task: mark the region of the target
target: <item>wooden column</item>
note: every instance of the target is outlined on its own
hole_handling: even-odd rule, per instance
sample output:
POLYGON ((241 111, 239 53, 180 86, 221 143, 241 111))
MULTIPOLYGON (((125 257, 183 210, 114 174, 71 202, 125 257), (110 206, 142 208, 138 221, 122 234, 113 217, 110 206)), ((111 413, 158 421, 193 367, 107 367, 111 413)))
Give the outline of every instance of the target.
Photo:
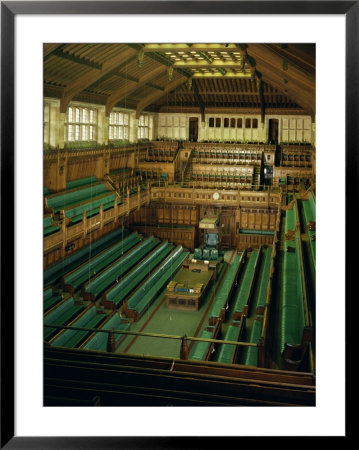
POLYGON ((107 351, 113 353, 114 353, 116 349, 115 344, 115 336, 113 332, 113 330, 112 328, 108 335, 107 346, 107 351))
POLYGON ((65 257, 66 252, 65 247, 66 249, 67 237, 67 231, 66 222, 66 218, 64 217, 62 224, 62 235, 63 233, 62 241, 61 256, 62 258, 65 257))
POLYGON ((86 211, 83 211, 82 224, 83 222, 83 238, 85 238, 87 234, 88 225, 87 222, 87 218, 86 211))
POLYGON ((180 354, 180 359, 187 360, 188 360, 189 354, 189 350, 188 343, 186 335, 185 334, 182 338, 180 354))
POLYGON ((265 338, 261 337, 258 342, 258 367, 265 367, 265 352, 264 339, 265 338))
MULTIPOLYGON (((101 203, 99 212, 100 218, 100 230, 104 229, 103 228, 103 213, 104 215, 103 208, 103 203, 102 205, 101 203)), ((116 201, 116 197, 115 195, 115 199, 116 201)))
POLYGON ((127 213, 125 214, 129 215, 130 211, 130 191, 128 187, 127 188, 127 213))

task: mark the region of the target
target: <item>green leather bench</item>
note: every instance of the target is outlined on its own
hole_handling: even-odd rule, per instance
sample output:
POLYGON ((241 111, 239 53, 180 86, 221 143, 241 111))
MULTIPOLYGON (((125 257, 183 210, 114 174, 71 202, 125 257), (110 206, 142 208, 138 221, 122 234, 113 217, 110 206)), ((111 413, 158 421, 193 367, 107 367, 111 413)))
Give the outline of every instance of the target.
POLYGON ((260 252, 257 250, 253 250, 248 260, 244 270, 244 274, 242 279, 240 282, 240 286, 234 301, 234 313, 242 314, 244 311, 244 307, 249 303, 250 293, 251 288, 255 274, 255 271, 260 252))
POLYGON ((128 308, 136 311, 141 314, 167 282, 176 271, 183 261, 188 255, 188 253, 184 251, 182 246, 178 246, 166 259, 160 266, 139 288, 128 300, 128 308))
MULTIPOLYGON (((307 226, 309 222, 316 222, 316 207, 314 198, 312 193, 310 193, 309 199, 302 202, 306 223, 307 226)), ((316 243, 315 238, 316 232, 308 229, 307 232, 308 232, 309 244, 312 257, 313 264, 315 269, 316 261, 316 243)))
POLYGON ((77 204, 106 193, 106 183, 99 183, 86 188, 77 189, 70 191, 66 191, 60 194, 54 194, 50 196, 46 197, 47 201, 47 206, 54 209, 55 214, 61 210, 77 204))
POLYGON ((57 303, 61 301, 62 297, 61 295, 55 294, 53 293, 53 289, 51 288, 47 288, 49 289, 45 289, 43 294, 44 302, 44 312, 48 311, 51 308, 57 303))
POLYGON ((94 176, 90 176, 92 177, 87 177, 75 180, 70 181, 66 183, 66 188, 67 190, 74 189, 80 187, 97 183, 98 179, 94 176))
MULTIPOLYGON (((206 357, 206 355, 211 344, 211 343, 207 342, 195 341, 191 355, 189 358, 191 360, 204 360, 206 357)), ((208 339, 212 339, 213 337, 213 331, 203 330, 198 337, 208 339)))
POLYGON ((99 295, 112 285, 112 284, 118 280, 136 264, 148 253, 156 246, 158 245, 158 241, 152 236, 143 241, 137 246, 121 257, 99 274, 92 279, 89 284, 86 285, 85 290, 86 294, 91 294, 91 300, 93 301, 99 297, 99 295))
MULTIPOLYGON (((236 350, 236 346, 232 344, 222 344, 219 353, 218 357, 217 362, 230 364, 233 363, 234 358, 236 350)), ((238 341, 240 328, 239 325, 229 325, 229 326, 225 335, 224 340, 231 341, 238 341)))
MULTIPOLYGON (((84 305, 76 305, 72 296, 64 302, 44 316, 44 324, 65 325, 69 323, 72 319, 81 313, 84 309, 84 305)), ((54 335, 59 333, 60 329, 56 328, 44 327, 44 340, 48 340, 54 335)))
MULTIPOLYGON (((87 209, 86 207, 86 215, 87 219, 88 219, 97 214, 99 214, 100 210, 100 206, 99 207, 98 204, 99 202, 95 201, 95 203, 91 203, 87 209), (93 209, 94 204, 97 205, 93 209)), ((103 203, 100 202, 102 205, 103 212, 114 207, 115 197, 110 197, 110 201, 106 201, 103 203)), ((80 208, 81 213, 73 216, 71 218, 71 222, 70 226, 82 221, 83 219, 83 215, 84 209, 80 208)), ((117 204, 118 206, 122 204, 123 203, 121 200, 117 199, 117 204)))
POLYGON ((79 203, 77 202, 75 206, 71 206, 64 209, 64 214, 66 218, 72 219, 77 221, 82 217, 84 212, 91 215, 95 214, 92 211, 98 208, 98 211, 102 205, 104 209, 108 209, 113 206, 116 198, 118 197, 113 193, 107 193, 98 197, 85 199, 83 203, 79 203))
POLYGON ((284 251, 282 291, 280 311, 281 314, 280 319, 281 326, 280 333, 280 342, 282 352, 286 343, 294 344, 300 344, 303 330, 305 323, 303 297, 303 289, 301 277, 300 262, 300 254, 298 250, 299 240, 297 233, 295 241, 287 241, 284 246, 296 248, 294 252, 284 251))
MULTIPOLYGON (((257 366, 258 364, 258 348, 256 347, 247 347, 245 353, 244 364, 248 366, 257 366)), ((261 331, 262 325, 261 321, 257 320, 253 320, 252 328, 249 342, 252 343, 258 343, 258 341, 261 335, 261 331)))
POLYGON ((113 302, 117 309, 121 305, 123 301, 130 293, 133 290, 143 281, 145 277, 153 271, 157 266, 170 252, 173 248, 173 245, 165 241, 127 275, 118 283, 106 293, 105 298, 106 302, 113 302))
MULTIPOLYGON (((94 334, 94 336, 81 348, 88 350, 107 351, 108 333, 99 332, 94 334)), ((130 322, 124 322, 116 312, 100 329, 122 331, 122 330, 127 331, 130 327, 130 322)), ((115 343, 116 347, 119 343, 126 335, 118 334, 114 334, 115 343)))
POLYGON ((297 214, 296 205, 294 204, 292 208, 293 209, 287 209, 286 211, 285 226, 285 230, 286 234, 289 230, 294 230, 296 226, 297 218, 297 214))
POLYGON ((271 247, 268 247, 264 258, 263 267, 260 280, 259 281, 259 288, 256 307, 258 315, 258 311, 263 311, 265 305, 266 295, 266 290, 268 285, 269 279, 269 273, 271 261, 272 249, 271 247))
MULTIPOLYGON (((67 329, 52 341, 50 345, 71 348, 75 348, 79 346, 84 339, 91 334, 91 331, 69 330, 67 329)), ((75 327, 92 328, 97 328, 99 324, 105 320, 106 316, 103 312, 103 310, 98 310, 101 312, 97 313, 98 309, 94 306, 92 306, 76 320, 70 324, 75 327)))
POLYGON ((210 319, 216 319, 220 318, 222 309, 224 308, 229 300, 230 293, 237 277, 240 266, 243 259, 243 253, 239 254, 236 253, 232 261, 228 266, 228 268, 224 278, 221 283, 219 289, 216 294, 214 303, 211 310, 210 315, 210 319))
POLYGON ((175 258, 169 267, 162 273, 160 277, 155 283, 152 287, 143 297, 136 306, 135 310, 138 312, 139 316, 149 307, 152 302, 159 294, 177 270, 181 265, 184 260, 188 255, 188 253, 184 252, 175 258))
POLYGON ((54 225, 53 224, 53 220, 51 216, 46 216, 48 217, 44 217, 43 224, 43 232, 44 236, 47 236, 56 232, 60 230, 60 226, 54 225))
POLYGON ((84 262, 89 260, 98 254, 98 253, 114 244, 124 237, 128 235, 129 231, 121 227, 116 229, 116 230, 105 235, 101 238, 95 241, 70 255, 44 271, 44 286, 46 287, 57 282, 65 274, 73 270, 84 262))
POLYGON ((100 253, 88 262, 84 264, 63 278, 64 289, 74 292, 84 283, 90 279, 103 269, 125 253, 127 251, 140 242, 140 236, 135 232, 125 238, 121 241, 100 253))

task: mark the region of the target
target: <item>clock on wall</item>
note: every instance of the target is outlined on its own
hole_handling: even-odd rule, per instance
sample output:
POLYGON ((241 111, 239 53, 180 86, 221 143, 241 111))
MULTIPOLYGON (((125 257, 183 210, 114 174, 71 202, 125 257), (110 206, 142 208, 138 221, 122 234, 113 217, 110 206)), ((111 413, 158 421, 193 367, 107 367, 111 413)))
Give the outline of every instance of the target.
POLYGON ((213 195, 213 199, 216 200, 220 199, 219 198, 219 193, 217 192, 216 191, 213 195))

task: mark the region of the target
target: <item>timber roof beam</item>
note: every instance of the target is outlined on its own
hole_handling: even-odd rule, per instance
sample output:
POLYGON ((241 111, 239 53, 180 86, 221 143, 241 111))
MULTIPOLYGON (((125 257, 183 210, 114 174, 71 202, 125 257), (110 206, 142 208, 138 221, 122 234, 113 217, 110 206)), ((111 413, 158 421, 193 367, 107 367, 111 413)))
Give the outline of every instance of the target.
POLYGON ((73 97, 85 89, 89 87, 97 81, 108 73, 116 69, 120 65, 122 66, 126 60, 131 59, 135 51, 129 48, 125 50, 118 55, 104 62, 101 69, 92 69, 82 76, 75 79, 67 85, 62 94, 60 105, 60 112, 65 113, 70 102, 73 97))

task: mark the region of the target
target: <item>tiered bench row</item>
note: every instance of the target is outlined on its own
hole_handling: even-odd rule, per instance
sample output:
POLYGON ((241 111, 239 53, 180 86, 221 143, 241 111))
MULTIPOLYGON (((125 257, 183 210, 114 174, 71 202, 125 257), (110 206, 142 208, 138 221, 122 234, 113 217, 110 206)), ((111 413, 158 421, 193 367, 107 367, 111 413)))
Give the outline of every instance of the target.
POLYGON ((129 252, 118 259, 101 273, 88 283, 82 287, 82 294, 85 300, 89 300, 94 301, 115 282, 119 282, 123 275, 125 274, 154 248, 160 242, 151 236, 129 251, 129 252))
POLYGON ((138 288, 124 303, 124 310, 127 317, 132 317, 136 322, 148 308, 161 290, 163 289, 168 281, 180 267, 185 258, 188 256, 188 252, 184 250, 182 246, 177 246, 165 260, 138 288))
MULTIPOLYGON (((237 362, 237 356, 239 352, 239 348, 237 345, 229 344, 222 344, 220 347, 217 362, 224 363, 232 364, 237 362)), ((237 342, 241 340, 242 335, 244 328, 245 321, 244 318, 240 321, 234 321, 229 325, 226 333, 223 340, 237 342)))
POLYGON ((56 232, 60 230, 60 226, 56 224, 54 224, 53 219, 51 215, 48 215, 44 217, 43 222, 43 232, 44 236, 47 236, 56 232))
MULTIPOLYGON (((56 346, 71 348, 75 348, 79 346, 91 333, 91 331, 81 330, 71 330, 68 329, 60 331, 55 337, 51 339, 50 344, 56 346)), ((70 326, 76 327, 89 328, 97 328, 101 322, 102 322, 106 319, 106 315, 103 310, 95 308, 97 307, 93 305, 90 306, 73 321, 71 322, 70 326)))
MULTIPOLYGON (((44 319, 44 324, 62 325, 66 325, 77 316, 81 312, 85 309, 85 307, 82 302, 75 302, 74 298, 70 297, 56 306, 45 314, 44 319)), ((44 327, 44 340, 48 341, 50 338, 59 332, 59 329, 47 327, 44 327)))
POLYGON ((248 314, 249 303, 251 298, 257 272, 261 253, 261 249, 253 249, 246 263, 244 270, 243 276, 240 282, 240 285, 235 297, 234 301, 233 320, 239 320, 243 315, 247 316, 248 314))
POLYGON ((236 252, 231 263, 227 265, 226 271, 224 275, 224 278, 216 294, 214 302, 212 308, 210 312, 209 321, 210 326, 220 320, 224 321, 225 312, 228 306, 232 291, 233 291, 238 274, 243 263, 244 253, 238 254, 236 252))
POLYGON ((50 288, 52 287, 45 289, 43 294, 44 306, 44 312, 48 311, 50 309, 62 300, 62 295, 60 295, 54 292, 52 288, 50 288))
POLYGON ((310 248, 314 267, 315 269, 316 259, 316 242, 315 237, 316 233, 315 228, 316 230, 316 206, 314 198, 313 193, 311 192, 308 200, 303 200, 302 202, 306 223, 306 227, 308 235, 310 248))
MULTIPOLYGON (((115 351, 119 345, 126 335, 120 334, 114 334, 114 348, 108 349, 108 338, 109 334, 102 332, 94 332, 80 347, 85 350, 91 350, 102 351, 104 352, 110 350, 115 351)), ((117 311, 111 315, 106 320, 98 329, 106 330, 127 331, 130 327, 130 323, 126 320, 121 319, 117 311)))
POLYGON ((104 250, 94 257, 63 277, 62 282, 64 291, 70 292, 72 293, 79 289, 86 281, 88 281, 103 269, 119 258, 127 251, 133 247, 141 241, 141 236, 136 233, 133 233, 119 242, 104 250))
POLYGON ((105 292, 102 297, 102 303, 105 308, 118 309, 122 304, 125 298, 147 277, 170 252, 175 247, 166 241, 155 248, 152 253, 145 258, 135 267, 116 284, 105 292))
POLYGON ((99 253, 117 242, 124 237, 128 235, 129 231, 125 230, 121 227, 107 234, 98 240, 86 246, 65 258, 64 260, 55 264, 44 271, 44 286, 47 287, 52 285, 59 281, 64 275, 70 272, 86 261, 88 261, 99 253))
POLYGON ((291 209, 286 210, 285 228, 286 236, 284 251, 283 280, 283 286, 281 304, 281 326, 280 347, 282 352, 286 343, 294 345, 300 344, 305 323, 303 297, 303 288, 301 276, 301 267, 299 245, 302 245, 299 241, 299 234, 296 228, 298 218, 296 202, 291 209))
POLYGON ((82 202, 88 201, 106 193, 107 189, 106 187, 106 183, 99 183, 86 187, 82 187, 64 191, 60 193, 50 195, 45 197, 45 208, 49 208, 54 213, 58 213, 62 210, 76 205, 82 202))
MULTIPOLYGON (((251 346, 245 348, 244 353, 243 364, 251 366, 257 366, 258 362, 258 348, 251 346)), ((262 322, 259 317, 253 321, 251 333, 249 341, 251 343, 258 343, 261 335, 262 322)))

